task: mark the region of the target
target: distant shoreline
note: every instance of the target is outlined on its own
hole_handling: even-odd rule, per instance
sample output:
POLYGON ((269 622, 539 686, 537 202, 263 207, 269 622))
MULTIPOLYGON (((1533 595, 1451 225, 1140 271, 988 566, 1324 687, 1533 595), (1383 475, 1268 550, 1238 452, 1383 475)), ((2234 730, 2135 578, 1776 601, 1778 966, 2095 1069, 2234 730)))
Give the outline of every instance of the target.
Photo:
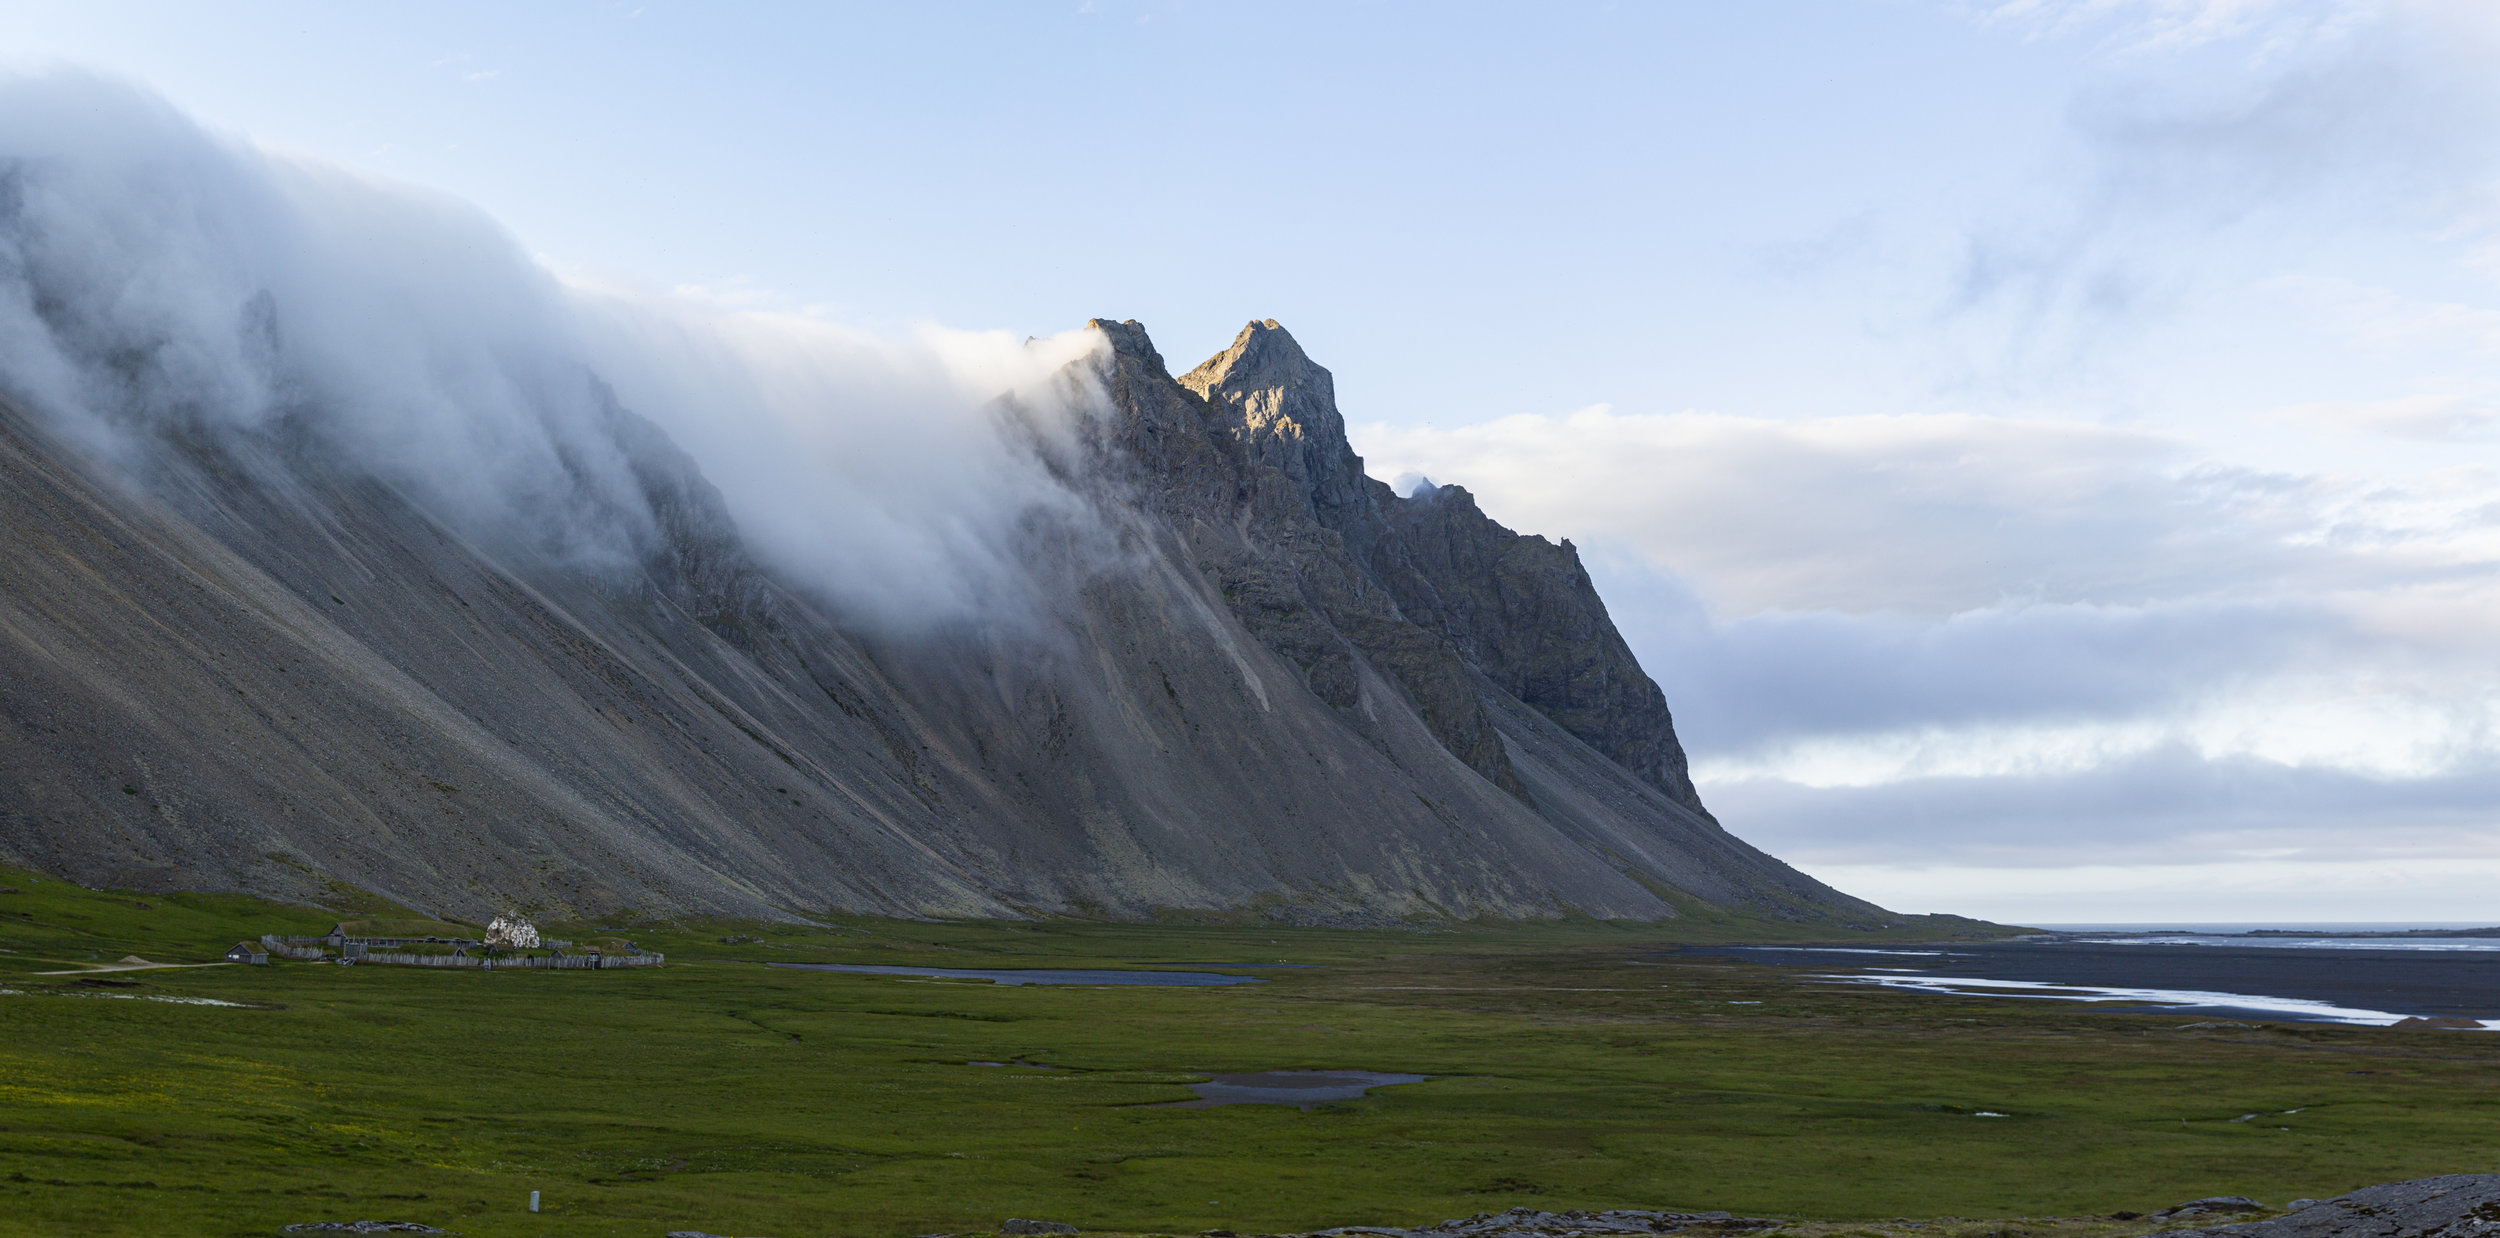
POLYGON ((2119 936, 2152 937, 2174 936, 2189 937, 2328 937, 2339 939, 2465 939, 2500 938, 2500 926, 2471 928, 2434 928, 2355 930, 2261 928, 2230 931, 2182 928, 2131 930, 2111 930, 2049 929, 2043 931, 2062 937, 2108 937, 2119 936))
POLYGON ((2162 935, 2231 936, 2327 936, 2349 938, 2454 937, 2500 937, 2500 926, 2452 922, 2402 924, 2381 922, 2333 923, 2261 923, 2239 922, 2202 924, 2176 921, 2098 924, 2044 924, 2033 926, 2044 932, 2067 936, 2085 934, 2147 936, 2162 935))
POLYGON ((2135 1012, 2243 1019, 2395 1026, 2408 1017, 2474 1019, 2488 1030, 2500 1030, 2500 931, 2469 940, 2471 930, 2441 929, 2435 937, 2382 929, 2377 934, 2296 932, 2045 932, 2008 941, 1937 943, 1926 949, 1767 946, 1687 947, 1686 953, 1726 955, 1781 966, 1813 969, 1812 980, 1868 984, 1958 996, 2142 1003, 2135 1012))

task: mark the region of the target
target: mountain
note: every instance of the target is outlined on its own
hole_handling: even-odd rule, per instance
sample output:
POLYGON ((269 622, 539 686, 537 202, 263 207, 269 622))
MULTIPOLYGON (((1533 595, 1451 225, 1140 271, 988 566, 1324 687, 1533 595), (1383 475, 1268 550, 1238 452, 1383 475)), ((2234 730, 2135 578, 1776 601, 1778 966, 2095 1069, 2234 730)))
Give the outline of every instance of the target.
POLYGON ((1727 834, 1698 801, 1663 697, 1616 632, 1572 546, 1505 530, 1455 485, 1396 496, 1348 448, 1330 377, 1273 321, 1250 324, 1227 350, 1176 379, 1135 322, 1093 322, 1105 345, 1071 378, 1101 391, 1098 412, 1064 435, 998 406, 1082 508, 1033 518, 1020 535, 1032 591, 985 619, 899 626, 856 622, 756 554, 691 456, 603 391, 592 431, 653 515, 618 562, 592 566, 473 536, 442 510, 293 424, 157 430, 141 460, 104 451, 18 400, 0 419, 0 858, 90 884, 239 890, 315 901, 350 885, 438 915, 853 912, 932 916, 1237 914, 1353 924, 1413 917, 1669 917, 1705 904, 1762 916, 1867 923, 1887 914, 1817 883, 1727 834))

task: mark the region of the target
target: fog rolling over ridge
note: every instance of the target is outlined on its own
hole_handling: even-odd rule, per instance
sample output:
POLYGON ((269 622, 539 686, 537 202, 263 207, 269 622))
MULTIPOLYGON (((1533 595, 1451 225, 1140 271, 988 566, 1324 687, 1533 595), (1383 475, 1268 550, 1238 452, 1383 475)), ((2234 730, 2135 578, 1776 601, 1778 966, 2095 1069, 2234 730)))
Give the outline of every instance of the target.
POLYGON ((898 346, 818 324, 566 286, 469 207, 207 134, 150 96, 71 75, 0 84, 0 849, 0 857, 95 884, 231 888, 316 900, 345 882, 440 914, 850 911, 956 915, 1234 911, 1343 922, 1402 916, 1662 918, 1705 903, 1783 917, 1883 918, 1726 834, 1696 799, 1664 699, 1620 639, 1572 549, 1497 526, 1456 486, 1396 497, 1348 449, 1329 376, 1273 321, 1176 379, 1137 323, 1102 323, 1044 340, 931 332, 898 346))
POLYGON ((719 313, 683 300, 568 288, 529 259, 499 227, 467 205, 209 135, 152 97, 72 74, 0 84, 0 152, 7 156, 0 334, 9 392, 128 467, 145 469, 146 445, 172 433, 280 435, 397 485, 475 538, 583 567, 619 567, 639 560, 657 527, 607 423, 619 405, 653 421, 695 456, 754 545, 807 585, 859 615, 900 623, 974 610, 1011 575, 1011 531, 1035 508, 1076 509, 1031 453, 1002 435, 994 398, 1013 392, 1027 428, 1058 434, 1100 398, 1061 380, 1098 341, 1081 332, 1029 343, 1007 336, 930 332, 900 347, 800 319, 719 313))

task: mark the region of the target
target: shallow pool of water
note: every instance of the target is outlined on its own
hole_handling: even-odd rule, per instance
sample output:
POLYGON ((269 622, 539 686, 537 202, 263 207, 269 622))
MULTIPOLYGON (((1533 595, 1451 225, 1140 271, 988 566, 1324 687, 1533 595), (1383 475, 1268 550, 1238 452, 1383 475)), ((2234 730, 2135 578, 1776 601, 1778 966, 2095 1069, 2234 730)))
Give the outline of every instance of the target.
POLYGON ((963 969, 885 965, 864 965, 809 963, 773 963, 769 966, 793 969, 932 978, 982 979, 1008 985, 1146 986, 1196 987, 1262 983, 1261 978, 1206 972, 1095 969, 963 969))
MULTIPOLYGON (((1984 978, 1918 975, 1831 974, 1816 977, 1828 981, 1870 984, 1930 993, 1966 996, 2000 996, 2086 1002, 2139 1002, 2158 1007, 2162 1013, 2236 1015, 2389 1027, 2409 1017, 2403 1014, 2301 999, 2218 992, 2120 986, 2079 985, 1984 978)), ((2484 1030, 2500 1030, 2500 1019, 2480 1020, 2484 1030)))
POLYGON ((1174 1103, 1167 1107, 1201 1108, 1235 1104, 1291 1104, 1306 1109, 1324 1103, 1362 1098, 1372 1088, 1425 1081, 1431 1076, 1355 1070, 1284 1070, 1217 1075, 1205 1082, 1188 1085, 1200 1099, 1174 1103))
POLYGON ((2140 1002, 2137 1011, 2162 1014, 2225 1014, 2230 1016, 2349 1024, 2394 1024, 2410 1016, 2486 1020, 2485 1026, 2500 1024, 2500 950, 2387 948, 2388 939, 2277 936, 2251 940, 2214 936, 2208 941, 2059 934, 1998 942, 1955 942, 1944 946, 1906 947, 1900 957, 1880 958, 1861 953, 1866 947, 1691 947, 1681 953, 1849 973, 1854 982, 1931 992, 1986 992, 2054 1000, 2140 1002), (1942 953, 1922 958, 1907 952, 1934 948, 1942 953))

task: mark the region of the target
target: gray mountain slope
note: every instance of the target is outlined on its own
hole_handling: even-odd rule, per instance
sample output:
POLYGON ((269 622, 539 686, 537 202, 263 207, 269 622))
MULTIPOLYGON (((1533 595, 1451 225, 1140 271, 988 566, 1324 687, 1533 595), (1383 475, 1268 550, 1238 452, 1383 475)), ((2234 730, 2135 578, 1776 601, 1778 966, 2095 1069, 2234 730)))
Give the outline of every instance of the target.
POLYGON ((1259 465, 1278 469, 1315 521, 1342 536, 1347 550, 1414 625, 1439 635, 1459 658, 1611 759, 1638 774, 1686 808, 1703 813, 1663 696, 1619 636, 1571 544, 1516 534, 1483 515, 1467 492, 1455 485, 1403 499, 1369 476, 1347 442, 1329 371, 1311 362, 1281 325, 1271 320, 1247 324, 1231 347, 1180 379, 1183 385, 1220 404, 1259 465))
POLYGON ((1406 916, 1667 918, 1685 899, 1785 917, 1882 918, 1727 835, 1693 800, 1661 701, 1624 652, 1574 561, 1508 568, 1493 525, 1435 523, 1363 477, 1341 437, 1286 459, 1237 410, 1174 380, 1134 324, 1105 324, 1112 408, 1082 458, 1062 462, 1093 501, 1109 562, 1073 531, 1035 531, 1036 578, 1059 581, 1011 620, 892 636, 849 626, 748 556, 716 493, 658 430, 617 409, 606 429, 634 466, 659 527, 631 566, 588 568, 464 539, 404 494, 282 433, 166 439, 136 481, 86 458, 21 409, 0 410, 0 859, 94 884, 239 890, 317 901, 342 882, 442 915, 844 912, 953 916, 1231 911, 1348 923, 1406 916))

